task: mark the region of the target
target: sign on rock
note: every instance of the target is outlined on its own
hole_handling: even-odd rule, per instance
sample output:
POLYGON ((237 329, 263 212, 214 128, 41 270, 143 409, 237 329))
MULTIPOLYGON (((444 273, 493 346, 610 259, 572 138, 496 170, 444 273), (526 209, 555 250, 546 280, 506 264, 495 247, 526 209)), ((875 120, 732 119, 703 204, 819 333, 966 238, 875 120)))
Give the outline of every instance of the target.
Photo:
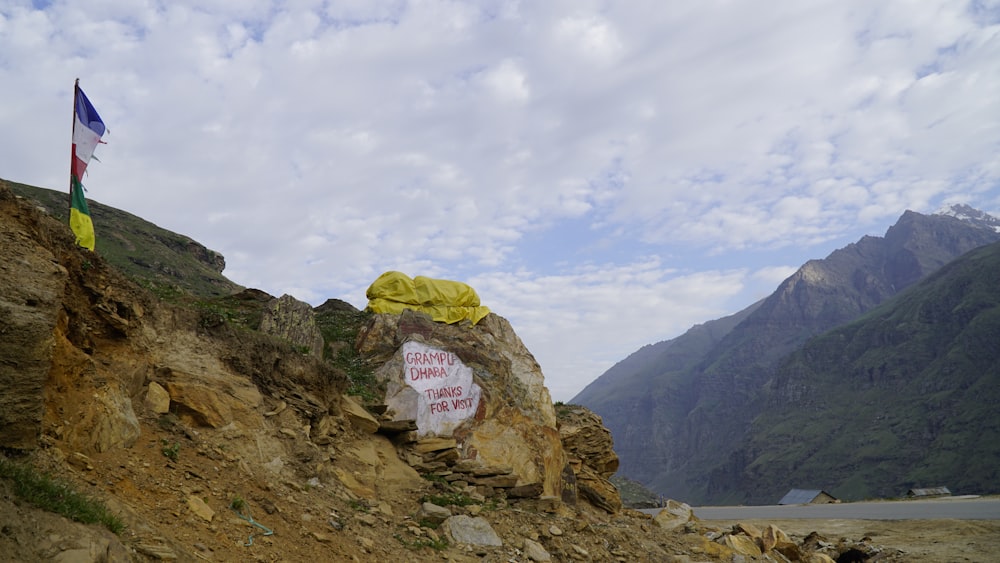
POLYGON ((416 421, 419 435, 449 435, 463 422, 474 416, 479 404, 481 388, 473 382, 472 371, 453 353, 434 348, 418 342, 409 341, 403 344, 404 381, 419 394, 416 421))

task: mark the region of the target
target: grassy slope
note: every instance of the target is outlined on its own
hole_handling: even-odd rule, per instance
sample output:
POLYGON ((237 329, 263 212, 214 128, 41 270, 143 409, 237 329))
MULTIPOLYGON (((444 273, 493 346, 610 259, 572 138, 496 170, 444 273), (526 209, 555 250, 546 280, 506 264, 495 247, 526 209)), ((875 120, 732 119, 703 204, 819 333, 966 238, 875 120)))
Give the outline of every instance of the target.
MULTIPOLYGON (((221 275, 222 257, 189 238, 161 228, 134 215, 88 200, 89 206, 97 235, 95 252, 135 281, 164 297, 181 291, 202 298, 218 297, 232 294, 243 288, 221 275)), ((68 197, 67 193, 6 181, 7 184, 16 195, 35 200, 50 215, 63 222, 68 222, 68 197)))

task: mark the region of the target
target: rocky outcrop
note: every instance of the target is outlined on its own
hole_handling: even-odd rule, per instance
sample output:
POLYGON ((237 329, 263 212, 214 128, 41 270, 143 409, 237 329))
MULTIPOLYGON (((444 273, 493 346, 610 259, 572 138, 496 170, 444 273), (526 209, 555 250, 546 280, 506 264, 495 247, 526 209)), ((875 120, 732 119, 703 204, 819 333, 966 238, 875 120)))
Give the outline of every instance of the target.
POLYGON ((577 405, 559 405, 557 409, 560 436, 567 455, 569 465, 572 469, 578 494, 591 504, 609 513, 615 513, 622 509, 622 501, 618 490, 608 479, 618 470, 619 460, 613 448, 613 441, 610 431, 604 426, 600 417, 588 409, 577 405))
POLYGON ((492 313, 473 326, 468 323, 453 325, 434 322, 425 314, 405 310, 401 315, 377 314, 358 337, 357 349, 376 366, 376 377, 385 387, 386 421, 417 420, 416 438, 440 437, 455 439, 454 458, 446 461, 473 460, 484 466, 508 466, 515 480, 513 486, 540 486, 540 496, 559 497, 562 491, 562 472, 566 463, 551 401, 539 366, 505 319, 492 313))
POLYGON ((289 295, 284 295, 279 298, 271 300, 265 307, 260 326, 261 332, 274 335, 285 339, 305 352, 318 358, 322 358, 323 352, 323 337, 317 325, 312 307, 307 303, 300 301, 289 295))
MULTIPOLYGON (((3 250, 0 265, 0 336, 0 402, 0 443, 7 447, 21 449, 34 447, 40 434, 44 403, 43 388, 51 367, 54 343, 53 335, 69 275, 49 250, 22 232, 20 226, 0 220, 0 246, 3 250)), ((0 190, 0 205, 5 213, 17 216, 31 216, 22 206, 27 205, 17 200, 9 191, 0 190)))

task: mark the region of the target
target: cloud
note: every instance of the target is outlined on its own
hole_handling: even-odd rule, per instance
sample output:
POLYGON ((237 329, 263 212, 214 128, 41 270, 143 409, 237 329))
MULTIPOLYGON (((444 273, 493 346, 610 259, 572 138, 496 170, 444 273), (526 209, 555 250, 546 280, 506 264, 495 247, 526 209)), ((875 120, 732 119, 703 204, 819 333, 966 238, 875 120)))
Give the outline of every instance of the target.
POLYGON ((500 299, 493 307, 532 341, 553 386, 570 389, 564 378, 587 381, 643 343, 677 335, 689 324, 740 309, 764 292, 765 272, 820 257, 866 233, 883 231, 904 210, 928 211, 955 200, 1000 210, 1000 131, 993 124, 1000 113, 1000 12, 995 3, 950 1, 854 3, 836 1, 704 2, 664 7, 657 3, 461 1, 211 2, 93 2, 88 4, 9 2, 0 7, 0 148, 3 178, 60 189, 65 186, 70 87, 77 76, 111 130, 85 180, 91 197, 187 235, 226 255, 230 278, 275 294, 290 293, 314 303, 336 296, 363 307, 365 287, 384 270, 476 281, 500 299), (635 295, 677 324, 652 323, 620 296, 635 295), (603 329, 606 341, 576 335, 574 322, 603 329), (504 291, 505 283, 540 292, 570 291, 541 301, 528 291, 504 291), (544 335, 553 321, 560 336, 544 335))
POLYGON ((592 374, 602 372, 643 345, 678 335, 694 324, 723 315, 725 311, 718 304, 743 290, 745 271, 709 271, 684 274, 667 268, 658 257, 647 257, 639 261, 626 264, 590 264, 555 274, 525 271, 513 272, 487 272, 471 279, 484 304, 510 321, 542 367, 549 387, 556 400, 568 400, 593 379, 592 374))
POLYGON ((527 83, 527 78, 515 62, 510 60, 505 60, 487 73, 484 78, 484 82, 491 92, 502 102, 524 103, 530 99, 530 89, 527 83))

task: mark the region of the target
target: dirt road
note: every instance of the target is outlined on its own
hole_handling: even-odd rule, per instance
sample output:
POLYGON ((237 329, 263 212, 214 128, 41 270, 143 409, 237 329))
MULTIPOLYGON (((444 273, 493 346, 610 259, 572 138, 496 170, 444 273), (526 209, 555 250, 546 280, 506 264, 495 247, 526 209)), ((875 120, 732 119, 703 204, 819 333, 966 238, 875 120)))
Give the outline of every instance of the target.
POLYGON ((694 508, 695 515, 704 520, 780 519, 897 520, 929 520, 952 519, 975 520, 1000 520, 1000 497, 945 497, 934 499, 895 501, 857 502, 837 504, 812 504, 753 506, 715 506, 694 508))

